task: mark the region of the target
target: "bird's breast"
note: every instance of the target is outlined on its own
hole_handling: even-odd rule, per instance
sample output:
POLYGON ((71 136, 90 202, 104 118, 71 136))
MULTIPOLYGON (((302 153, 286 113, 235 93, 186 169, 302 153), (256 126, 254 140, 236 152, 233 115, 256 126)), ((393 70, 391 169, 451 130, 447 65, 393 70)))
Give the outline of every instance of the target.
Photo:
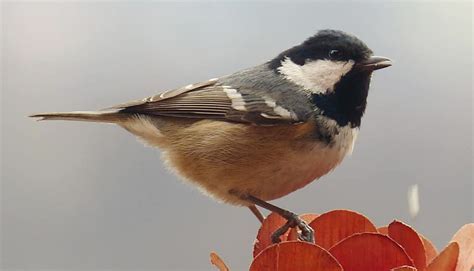
POLYGON ((275 166, 281 168, 278 175, 274 177, 273 183, 276 189, 269 189, 262 197, 269 200, 281 197, 301 188, 331 171, 342 161, 344 157, 352 152, 357 135, 357 129, 347 127, 339 128, 336 134, 327 135, 323 140, 319 139, 320 132, 316 133, 316 137, 313 141, 304 143, 300 148, 289 148, 287 153, 279 160, 275 166))
POLYGON ((356 130, 349 127, 338 128, 337 133, 333 134, 329 143, 314 136, 315 122, 310 122, 294 126, 285 126, 263 127, 223 122, 209 121, 200 121, 176 131, 172 136, 180 140, 173 141, 165 146, 166 160, 178 173, 191 182, 198 185, 204 192, 220 200, 236 204, 245 204, 228 192, 235 191, 251 194, 264 200, 272 200, 288 194, 304 186, 329 172, 341 162, 345 155, 351 152, 356 135, 356 130))

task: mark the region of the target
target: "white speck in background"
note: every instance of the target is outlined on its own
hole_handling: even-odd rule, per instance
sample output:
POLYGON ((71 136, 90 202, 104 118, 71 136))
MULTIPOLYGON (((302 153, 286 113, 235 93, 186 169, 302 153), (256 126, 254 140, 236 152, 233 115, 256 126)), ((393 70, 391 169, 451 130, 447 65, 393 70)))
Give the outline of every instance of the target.
POLYGON ((419 197, 418 184, 413 184, 415 185, 410 186, 408 190, 408 196, 409 212, 412 218, 414 218, 418 215, 420 207, 419 201, 419 197))

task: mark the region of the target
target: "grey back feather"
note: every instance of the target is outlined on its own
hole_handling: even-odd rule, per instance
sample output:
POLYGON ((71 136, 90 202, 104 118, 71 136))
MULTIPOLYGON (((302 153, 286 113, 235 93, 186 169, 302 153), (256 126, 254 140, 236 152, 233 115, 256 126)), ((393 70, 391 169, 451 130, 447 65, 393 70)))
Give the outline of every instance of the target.
POLYGON ((168 116, 188 118, 217 119, 221 120, 248 123, 256 125, 272 125, 305 122, 312 112, 312 106, 306 93, 302 91, 295 85, 268 68, 267 64, 257 66, 218 79, 214 79, 172 90, 137 101, 130 102, 113 107, 121 112, 161 116, 168 116))

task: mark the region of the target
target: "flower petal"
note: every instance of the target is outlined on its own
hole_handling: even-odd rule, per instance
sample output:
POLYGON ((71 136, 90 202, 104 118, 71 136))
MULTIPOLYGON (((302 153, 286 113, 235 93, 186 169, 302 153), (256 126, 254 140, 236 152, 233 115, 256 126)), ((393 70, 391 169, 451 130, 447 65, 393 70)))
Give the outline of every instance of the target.
POLYGON ((339 262, 345 270, 357 271, 376 270, 388 270, 405 265, 414 266, 413 262, 402 247, 390 238, 388 236, 378 233, 357 233, 341 241, 331 248, 329 251, 339 262))
POLYGON ((265 270, 278 271, 292 271, 296 270, 301 271, 341 271, 343 270, 341 266, 333 256, 326 250, 316 245, 307 242, 291 241, 272 245, 263 250, 253 261, 250 267, 250 271, 261 271, 265 270))
POLYGON ((211 263, 219 269, 219 271, 229 271, 229 269, 223 261, 215 252, 211 252, 210 255, 210 259, 211 263))
MULTIPOLYGON (((263 250, 267 247, 273 244, 271 238, 271 236, 275 231, 286 223, 285 219, 276 213, 272 213, 266 217, 261 226, 258 232, 254 245, 253 256, 255 257, 263 250)), ((287 239, 288 232, 281 237, 282 241, 287 239)))
POLYGON ((377 232, 376 228, 369 219, 362 215, 353 211, 345 210, 335 210, 323 214, 314 219, 309 225, 314 229, 315 233, 316 244, 326 249, 328 249, 343 239, 356 233, 369 232, 377 232))
MULTIPOLYGON (((428 265, 438 254, 436 247, 433 245, 431 241, 422 235, 423 234, 418 233, 419 237, 422 239, 425 250, 426 262, 428 265)), ((378 227, 377 231, 382 234, 388 235, 388 226, 378 227)))
POLYGON ((464 225, 453 237, 452 240, 458 243, 460 248, 460 253, 457 266, 456 271, 468 270, 474 267, 474 223, 464 225))
POLYGON ((416 231, 409 226, 401 222, 397 221, 393 221, 388 227, 389 237, 394 240, 404 248, 408 255, 414 262, 416 268, 420 270, 424 270, 427 264, 426 259, 425 249, 422 240, 416 231))
POLYGON ((406 266, 402 266, 395 268, 391 269, 391 271, 415 271, 419 270, 414 267, 408 266, 404 265, 406 266))
MULTIPOLYGON (((446 271, 455 271, 459 254, 459 246, 456 242, 452 242, 429 264, 426 270, 427 271, 437 271, 441 270, 446 271)), ((465 269, 463 270, 467 270, 469 269, 465 269)))
POLYGON ((426 263, 429 264, 438 254, 436 247, 434 246, 432 242, 421 234, 418 233, 421 238, 422 239, 425 250, 426 259, 426 263))
POLYGON ((385 226, 377 228, 377 231, 382 234, 387 235, 388 235, 388 226, 385 226))

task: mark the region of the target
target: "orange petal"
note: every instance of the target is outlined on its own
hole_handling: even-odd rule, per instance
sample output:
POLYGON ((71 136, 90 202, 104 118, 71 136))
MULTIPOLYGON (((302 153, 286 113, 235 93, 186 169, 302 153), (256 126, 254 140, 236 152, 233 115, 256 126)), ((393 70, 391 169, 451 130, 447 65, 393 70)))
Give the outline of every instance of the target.
POLYGON ((403 247, 409 256, 414 262, 416 268, 420 270, 424 270, 427 264, 425 250, 422 239, 421 239, 416 231, 409 226, 401 222, 397 221, 393 221, 388 227, 389 237, 396 241, 400 245, 403 247))
POLYGON ((307 242, 290 241, 273 245, 262 251, 253 261, 250 267, 250 271, 260 271, 264 270, 279 271, 331 271, 341 271, 343 270, 341 266, 337 261, 329 252, 318 246, 307 242))
POLYGON ((311 222, 320 215, 312 213, 306 213, 308 214, 304 214, 300 215, 300 218, 307 222, 307 223, 311 223, 311 222))
MULTIPOLYGON (((258 232, 254 245, 253 256, 255 257, 263 250, 267 247, 273 244, 271 238, 271 236, 275 231, 286 223, 285 219, 276 213, 272 213, 266 217, 261 226, 258 232)), ((288 232, 281 237, 282 241, 287 239, 288 232)))
POLYGON ((210 254, 210 259, 211 263, 219 269, 219 271, 229 271, 229 269, 223 261, 216 253, 212 252, 210 254))
MULTIPOLYGON (((298 240, 298 233, 297 228, 291 228, 288 235, 287 240, 288 241, 294 241, 298 240)), ((318 215, 316 214, 303 214, 299 216, 299 217, 308 223, 308 224, 312 222, 318 215)))
POLYGON ((414 268, 416 267, 406 266, 402 266, 395 268, 391 269, 391 271, 416 271, 419 269, 414 268))
POLYGON ((382 234, 387 235, 388 235, 388 226, 385 226, 377 228, 377 231, 382 234))
POLYGON ((315 231, 316 244, 326 249, 330 248, 338 242, 352 234, 366 232, 377 232, 375 226, 364 216, 353 211, 345 210, 335 210, 323 214, 319 216, 310 223, 310 225, 315 231))
POLYGON ((457 266, 456 271, 468 270, 474 267, 474 223, 464 225, 453 237, 452 240, 458 243, 460 248, 460 253, 457 266))
MULTIPOLYGON (((431 241, 422 235, 423 234, 418 233, 419 237, 422 239, 425 250, 426 262, 428 265, 438 254, 436 247, 433 245, 431 241)), ((382 234, 388 235, 388 226, 378 227, 377 231, 382 234)))
POLYGON ((426 263, 429 264, 438 254, 436 247, 432 244, 432 242, 421 234, 419 234, 420 238, 422 239, 425 250, 426 259, 426 263))
MULTIPOLYGON (((439 270, 448 271, 455 271, 456 269, 457 260, 459 255, 459 246, 456 242, 452 242, 429 264, 426 270, 429 271, 441 271, 439 270)), ((467 270, 469 269, 464 269, 467 270)))
POLYGON ((344 270, 358 271, 375 270, 388 270, 405 265, 414 266, 413 262, 406 253, 404 249, 389 237, 379 233, 357 233, 343 240, 332 247, 329 251, 339 262, 342 266, 344 270))
POLYGON ((298 232, 296 228, 291 228, 288 234, 287 241, 297 241, 298 239, 298 232))

